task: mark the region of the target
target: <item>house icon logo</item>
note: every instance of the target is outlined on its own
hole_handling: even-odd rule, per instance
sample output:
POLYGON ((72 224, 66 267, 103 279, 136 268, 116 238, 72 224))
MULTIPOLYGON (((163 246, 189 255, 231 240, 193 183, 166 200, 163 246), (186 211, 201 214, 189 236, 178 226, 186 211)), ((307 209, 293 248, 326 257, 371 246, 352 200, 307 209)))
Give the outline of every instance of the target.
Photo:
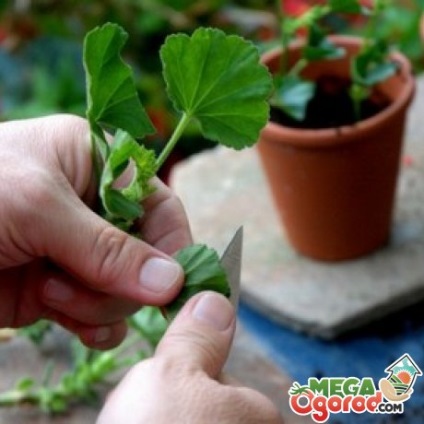
POLYGON ((379 381, 379 387, 386 400, 390 402, 404 402, 409 399, 413 391, 413 387, 418 376, 422 376, 423 374, 421 370, 407 353, 405 354, 398 359, 384 370, 388 374, 387 378, 384 378, 379 381))

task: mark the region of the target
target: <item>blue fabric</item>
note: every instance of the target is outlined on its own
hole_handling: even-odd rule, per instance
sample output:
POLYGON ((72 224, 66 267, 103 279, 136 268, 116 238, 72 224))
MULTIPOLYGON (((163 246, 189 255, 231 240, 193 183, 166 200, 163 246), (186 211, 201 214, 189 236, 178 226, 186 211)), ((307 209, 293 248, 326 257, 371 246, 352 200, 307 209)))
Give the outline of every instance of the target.
MULTIPOLYGON (((309 377, 372 377, 377 385, 378 379, 388 377, 384 370, 405 353, 409 354, 420 368, 424 371, 424 304, 420 304, 393 315, 377 323, 356 331, 332 341, 326 341, 303 335, 275 323, 241 303, 239 311, 240 321, 248 331, 260 344, 269 358, 285 373, 301 384, 306 384, 309 377)), ((414 424, 424 423, 424 376, 417 378, 412 396, 404 405, 403 415, 345 414, 334 414, 328 423, 347 423, 382 424, 391 423, 414 424)))

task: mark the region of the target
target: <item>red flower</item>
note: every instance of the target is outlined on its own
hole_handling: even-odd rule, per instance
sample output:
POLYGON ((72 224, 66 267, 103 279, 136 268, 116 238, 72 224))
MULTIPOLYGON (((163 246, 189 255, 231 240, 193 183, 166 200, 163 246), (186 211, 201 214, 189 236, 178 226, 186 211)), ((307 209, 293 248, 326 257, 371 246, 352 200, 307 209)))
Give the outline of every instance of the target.
POLYGON ((4 28, 0 27, 0 45, 5 41, 8 35, 6 30, 4 28))
POLYGON ((295 17, 300 15, 309 9, 311 5, 310 5, 308 1, 304 0, 281 0, 281 6, 283 13, 289 16, 293 16, 295 17))

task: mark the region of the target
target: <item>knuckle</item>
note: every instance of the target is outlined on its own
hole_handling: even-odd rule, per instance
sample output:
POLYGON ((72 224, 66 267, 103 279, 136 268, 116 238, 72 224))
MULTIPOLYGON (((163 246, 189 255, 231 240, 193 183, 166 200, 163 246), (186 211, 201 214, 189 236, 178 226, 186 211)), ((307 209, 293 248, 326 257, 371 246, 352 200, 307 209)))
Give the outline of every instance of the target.
POLYGON ((72 133, 79 134, 87 134, 89 131, 89 125, 86 119, 76 115, 70 114, 59 114, 58 117, 60 120, 60 127, 65 128, 68 132, 70 129, 72 133))
POLYGON ((56 183, 48 172, 39 168, 34 167, 33 169, 22 170, 14 174, 14 186, 19 187, 18 196, 13 196, 14 200, 13 205, 15 219, 17 219, 23 228, 28 228, 29 224, 40 223, 45 215, 45 210, 53 211, 57 204, 57 191, 55 188, 56 183))
POLYGON ((196 357, 196 361, 186 361, 184 356, 176 356, 172 357, 172 365, 176 371, 183 369, 186 372, 191 372, 194 370, 198 371, 198 363, 201 362, 207 369, 214 368, 216 364, 221 362, 223 353, 222 348, 222 344, 217 340, 206 333, 202 333, 197 330, 187 327, 180 330, 168 333, 167 337, 161 342, 164 342, 161 347, 165 353, 167 351, 172 352, 174 346, 185 346, 184 351, 188 346, 193 357, 196 357))
POLYGON ((111 281, 116 281, 122 275, 123 271, 127 272, 131 265, 129 261, 131 254, 130 252, 131 248, 128 235, 110 226, 107 226, 100 230, 100 232, 95 240, 95 245, 93 250, 95 257, 94 263, 96 268, 95 273, 98 276, 99 284, 109 285, 111 281))

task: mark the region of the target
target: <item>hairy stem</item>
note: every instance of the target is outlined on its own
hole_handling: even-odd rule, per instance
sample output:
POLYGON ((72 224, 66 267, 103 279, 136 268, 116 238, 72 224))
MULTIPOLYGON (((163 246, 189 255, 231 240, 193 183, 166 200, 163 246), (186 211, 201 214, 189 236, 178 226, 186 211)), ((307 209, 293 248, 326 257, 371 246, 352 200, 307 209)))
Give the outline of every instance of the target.
POLYGON ((193 117, 187 113, 183 113, 178 124, 169 140, 159 156, 156 161, 156 168, 159 169, 164 163, 174 148, 176 144, 181 137, 193 117))

